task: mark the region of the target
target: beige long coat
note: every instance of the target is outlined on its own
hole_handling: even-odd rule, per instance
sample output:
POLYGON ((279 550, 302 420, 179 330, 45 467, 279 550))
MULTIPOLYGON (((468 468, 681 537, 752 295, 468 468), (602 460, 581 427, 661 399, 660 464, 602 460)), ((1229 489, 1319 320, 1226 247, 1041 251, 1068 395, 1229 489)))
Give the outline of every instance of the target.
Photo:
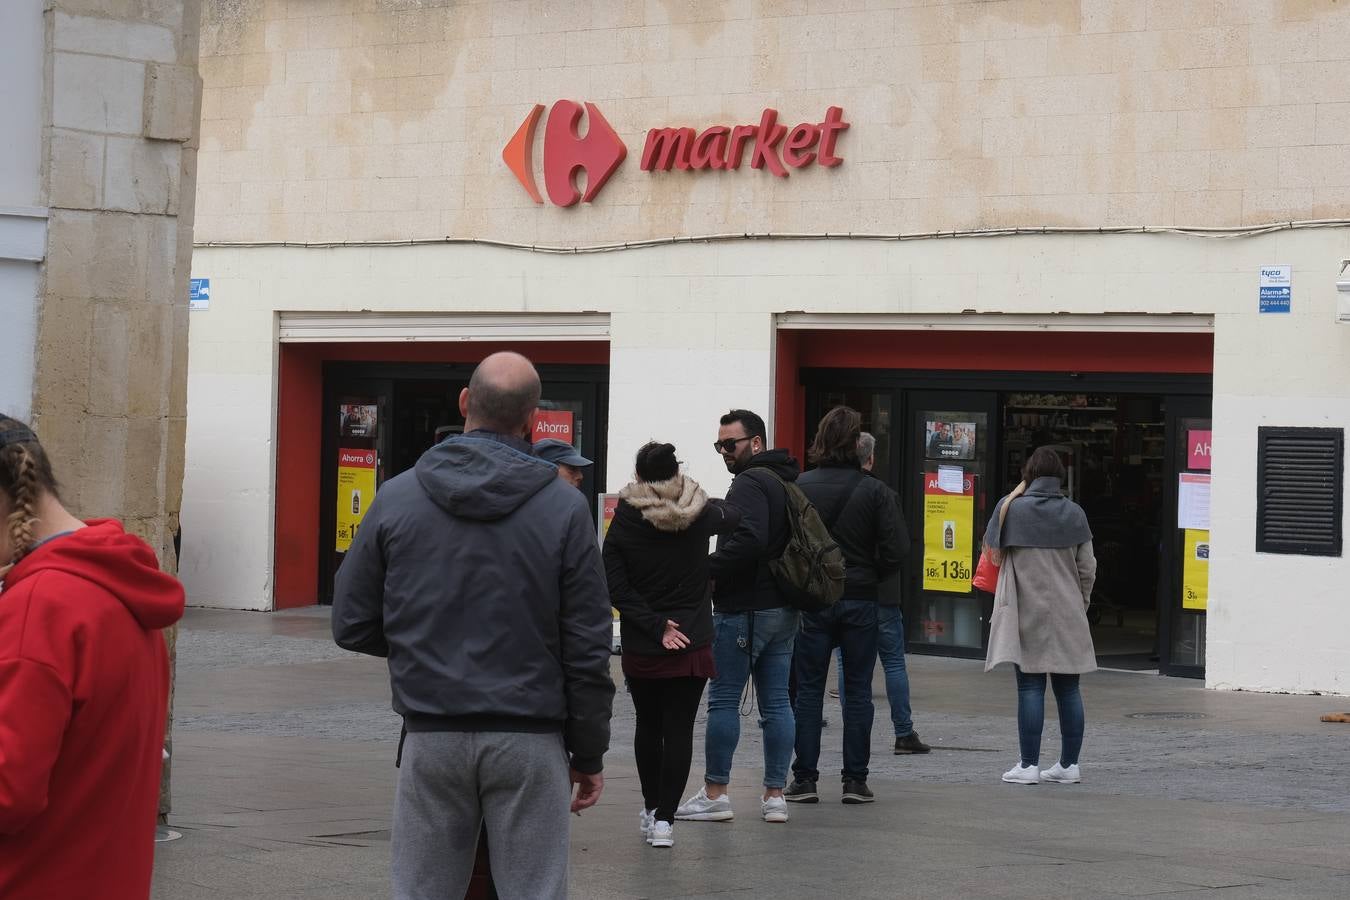
POLYGON ((1096 670, 1095 652, 1086 613, 1096 575, 1096 562, 1090 540, 1076 547, 1056 548, 1012 547, 1005 552, 998 579, 985 672, 1002 663, 1011 663, 1030 673, 1076 674, 1096 670))

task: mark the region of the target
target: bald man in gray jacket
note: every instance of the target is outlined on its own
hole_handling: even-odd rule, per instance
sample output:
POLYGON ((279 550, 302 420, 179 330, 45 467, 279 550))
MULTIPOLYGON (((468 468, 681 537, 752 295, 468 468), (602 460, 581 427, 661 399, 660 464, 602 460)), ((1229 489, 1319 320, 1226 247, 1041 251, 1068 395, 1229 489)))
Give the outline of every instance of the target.
POLYGON ((480 826, 487 832, 493 878, 502 897, 566 898, 567 890, 569 810, 580 813, 601 795, 614 687, 609 671, 612 618, 592 517, 582 494, 558 478, 556 466, 535 457, 526 439, 540 395, 539 376, 525 357, 505 352, 484 360, 459 398, 466 429, 427 451, 413 468, 383 484, 338 572, 332 618, 334 638, 344 648, 388 658, 394 708, 406 723, 391 839, 394 899, 463 897, 470 879, 480 826))

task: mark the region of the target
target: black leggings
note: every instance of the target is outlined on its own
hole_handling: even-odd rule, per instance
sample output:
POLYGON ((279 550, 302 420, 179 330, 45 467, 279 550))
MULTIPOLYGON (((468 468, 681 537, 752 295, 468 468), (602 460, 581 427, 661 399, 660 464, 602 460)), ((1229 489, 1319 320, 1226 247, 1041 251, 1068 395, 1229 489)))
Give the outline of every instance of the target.
POLYGON ((636 712, 634 749, 645 809, 655 809, 655 820, 672 822, 686 786, 692 759, 693 726, 707 679, 698 676, 656 679, 628 678, 628 687, 636 712))

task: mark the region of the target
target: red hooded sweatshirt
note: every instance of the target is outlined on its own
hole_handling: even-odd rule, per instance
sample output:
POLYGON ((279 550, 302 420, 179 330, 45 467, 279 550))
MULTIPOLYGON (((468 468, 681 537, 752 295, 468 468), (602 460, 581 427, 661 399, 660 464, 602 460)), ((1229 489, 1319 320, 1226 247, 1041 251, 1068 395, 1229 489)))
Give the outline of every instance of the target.
POLYGON ((84 528, 38 546, 6 575, 0 597, 0 896, 6 900, 146 900, 150 891, 169 675, 166 647, 159 631, 181 618, 185 595, 179 581, 161 572, 152 549, 113 520, 94 520, 84 528))

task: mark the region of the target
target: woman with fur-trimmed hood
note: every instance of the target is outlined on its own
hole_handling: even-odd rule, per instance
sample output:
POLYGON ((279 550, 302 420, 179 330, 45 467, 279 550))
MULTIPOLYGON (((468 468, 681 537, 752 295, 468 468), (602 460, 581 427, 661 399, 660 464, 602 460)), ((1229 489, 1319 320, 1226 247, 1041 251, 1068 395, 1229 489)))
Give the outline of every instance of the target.
POLYGON ((694 721, 707 680, 715 674, 712 650, 713 630, 708 560, 709 538, 735 529, 741 514, 722 500, 709 499, 696 482, 680 473, 673 444, 650 442, 637 451, 636 480, 620 491, 620 501, 604 542, 603 555, 612 604, 621 616, 622 665, 636 712, 634 748, 644 801, 639 830, 653 847, 673 847, 672 823, 691 768, 694 721))

